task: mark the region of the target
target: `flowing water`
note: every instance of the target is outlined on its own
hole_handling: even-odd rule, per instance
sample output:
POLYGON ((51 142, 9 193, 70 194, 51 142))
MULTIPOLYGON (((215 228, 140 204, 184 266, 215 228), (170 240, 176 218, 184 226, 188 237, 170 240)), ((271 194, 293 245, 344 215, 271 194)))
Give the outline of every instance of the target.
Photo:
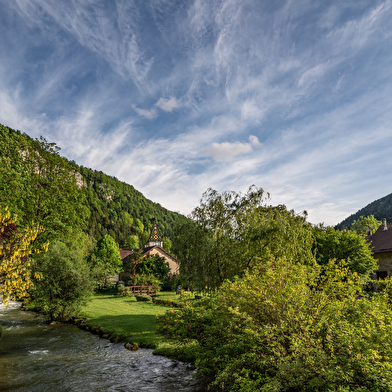
POLYGON ((172 361, 164 357, 152 355, 152 350, 142 349, 135 351, 126 350, 122 343, 115 344, 79 329, 75 325, 61 324, 47 325, 44 316, 31 312, 22 311, 18 303, 11 303, 6 306, 0 304, 0 324, 3 328, 3 336, 0 340, 0 391, 51 391, 58 392, 73 391, 77 392, 110 391, 154 391, 165 392, 182 391, 197 392, 206 390, 195 377, 195 372, 189 369, 186 364, 172 361))

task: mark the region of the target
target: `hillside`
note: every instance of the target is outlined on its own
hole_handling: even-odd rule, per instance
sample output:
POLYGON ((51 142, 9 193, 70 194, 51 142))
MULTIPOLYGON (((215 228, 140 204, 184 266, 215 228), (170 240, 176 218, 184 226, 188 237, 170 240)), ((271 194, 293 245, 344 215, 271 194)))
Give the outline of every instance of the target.
POLYGON ((23 227, 33 221, 39 223, 45 228, 45 232, 41 237, 42 241, 50 240, 58 237, 72 234, 75 229, 80 229, 96 239, 98 239, 109 233, 121 246, 129 235, 138 235, 140 246, 147 241, 152 224, 153 219, 156 218, 161 235, 170 239, 175 223, 188 219, 182 215, 168 210, 159 204, 147 199, 132 186, 102 172, 81 166, 59 155, 60 148, 54 143, 50 143, 43 139, 33 139, 26 134, 0 124, 0 208, 8 206, 11 212, 18 215, 18 224, 23 227))
POLYGON ((374 215, 375 218, 379 220, 386 218, 388 222, 392 222, 392 193, 384 197, 374 201, 358 211, 354 214, 351 215, 335 226, 335 228, 340 230, 344 228, 350 228, 353 221, 356 220, 362 216, 374 215))

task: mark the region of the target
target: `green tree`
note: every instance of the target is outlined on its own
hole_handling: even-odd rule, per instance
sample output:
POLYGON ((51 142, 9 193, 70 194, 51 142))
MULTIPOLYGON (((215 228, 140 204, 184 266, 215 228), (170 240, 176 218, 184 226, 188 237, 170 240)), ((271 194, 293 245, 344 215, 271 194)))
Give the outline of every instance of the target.
POLYGON ((238 275, 241 276, 247 268, 252 268, 264 260, 268 260, 271 255, 289 257, 298 262, 313 263, 313 256, 311 250, 313 239, 311 226, 306 222, 306 213, 299 215, 287 210, 285 206, 281 205, 274 207, 265 205, 266 198, 263 189, 252 186, 244 195, 233 192, 225 192, 220 194, 214 190, 210 189, 205 192, 199 206, 194 209, 190 216, 191 220, 177 226, 174 235, 174 252, 179 257, 181 274, 199 288, 215 289, 221 285, 225 279, 231 279, 238 275))
POLYGON ((88 259, 92 269, 95 282, 98 284, 102 283, 107 277, 120 273, 123 269, 123 265, 122 261, 120 257, 119 250, 118 246, 115 241, 111 236, 107 234, 97 242, 97 243, 88 259))
POLYGON ((137 235, 131 235, 127 237, 123 244, 123 248, 131 249, 135 249, 139 248, 139 239, 137 235))
POLYGON ((206 300, 197 307, 189 306, 157 317, 158 331, 182 343, 190 355, 196 356, 196 364, 199 374, 209 375, 214 390, 231 391, 272 391, 281 392, 304 391, 334 392, 343 391, 392 391, 392 341, 390 333, 392 326, 392 312, 386 295, 377 294, 371 299, 357 297, 362 293, 359 278, 356 273, 351 273, 344 263, 331 262, 323 266, 309 266, 282 259, 276 260, 272 258, 233 282, 226 281, 212 300, 206 300))
POLYGON ((382 223, 383 222, 378 220, 372 215, 370 215, 365 217, 361 216, 358 220, 354 220, 351 226, 351 230, 358 234, 359 235, 367 235, 367 234, 369 230, 373 233, 375 232, 382 223))
POLYGON ((74 244, 69 243, 65 244, 58 241, 50 244, 48 251, 34 256, 32 262, 32 268, 33 272, 40 275, 41 279, 34 279, 34 289, 32 292, 33 304, 41 308, 49 314, 51 318, 66 321, 71 317, 77 315, 81 308, 93 293, 94 284, 91 278, 91 274, 90 267, 85 260, 82 248, 74 244))
POLYGON ((142 236, 144 231, 144 224, 138 219, 136 219, 136 231, 139 236, 142 236))
POLYGON ((172 244, 173 246, 171 239, 167 237, 163 237, 162 239, 163 243, 163 247, 166 251, 170 253, 172 248, 172 244))
POLYGON ((59 155, 60 148, 54 143, 49 143, 43 138, 33 140, 26 135, 22 135, 6 127, 0 125, 0 205, 4 207, 8 205, 11 212, 18 215, 18 224, 22 227, 29 227, 32 221, 46 229, 39 234, 36 241, 42 245, 50 240, 67 237, 76 230, 84 228, 89 213, 84 203, 84 195, 77 183, 75 166, 59 155))
POLYGON ((147 255, 139 259, 136 264, 135 273, 138 274, 152 274, 160 280, 162 280, 168 275, 170 271, 170 267, 165 258, 156 254, 154 255, 147 255))
MULTIPOLYGON (((10 297, 15 296, 18 300, 28 296, 28 291, 32 286, 30 262, 30 254, 37 253, 41 250, 46 251, 47 245, 41 248, 34 248, 34 242, 38 235, 43 230, 40 226, 32 224, 30 228, 18 228, 16 224, 17 218, 12 216, 6 207, 3 212, 0 209, 0 294, 3 298, 5 305, 10 297)), ((38 274, 35 278, 39 278, 38 274)))
POLYGON ((372 255, 369 245, 363 236, 359 236, 355 232, 347 230, 338 231, 331 227, 318 226, 314 228, 314 236, 315 240, 313 248, 314 253, 317 263, 321 265, 326 265, 329 261, 334 259, 341 260, 346 260, 350 269, 360 275, 365 282, 370 278, 370 274, 377 268, 377 262, 372 255))

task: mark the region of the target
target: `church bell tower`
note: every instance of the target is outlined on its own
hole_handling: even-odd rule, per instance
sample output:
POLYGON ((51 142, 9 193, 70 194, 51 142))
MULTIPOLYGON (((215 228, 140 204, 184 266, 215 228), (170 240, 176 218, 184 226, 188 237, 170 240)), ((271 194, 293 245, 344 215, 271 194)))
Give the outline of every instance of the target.
POLYGON ((163 242, 161 237, 159 234, 157 224, 155 218, 154 221, 150 236, 149 241, 147 246, 154 246, 159 245, 157 246, 163 247, 163 242))

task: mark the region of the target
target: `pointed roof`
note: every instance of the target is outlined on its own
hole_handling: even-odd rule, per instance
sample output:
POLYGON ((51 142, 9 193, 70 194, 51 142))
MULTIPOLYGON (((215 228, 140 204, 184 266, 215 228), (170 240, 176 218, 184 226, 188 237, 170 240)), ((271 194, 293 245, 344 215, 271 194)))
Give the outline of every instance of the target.
POLYGON ((366 239, 371 243, 371 247, 373 254, 377 253, 390 252, 392 251, 392 223, 384 223, 379 227, 375 233, 366 237, 366 239))
POLYGON ((160 235, 159 234, 157 224, 155 218, 154 221, 150 236, 149 241, 150 242, 162 242, 162 239, 160 235))

